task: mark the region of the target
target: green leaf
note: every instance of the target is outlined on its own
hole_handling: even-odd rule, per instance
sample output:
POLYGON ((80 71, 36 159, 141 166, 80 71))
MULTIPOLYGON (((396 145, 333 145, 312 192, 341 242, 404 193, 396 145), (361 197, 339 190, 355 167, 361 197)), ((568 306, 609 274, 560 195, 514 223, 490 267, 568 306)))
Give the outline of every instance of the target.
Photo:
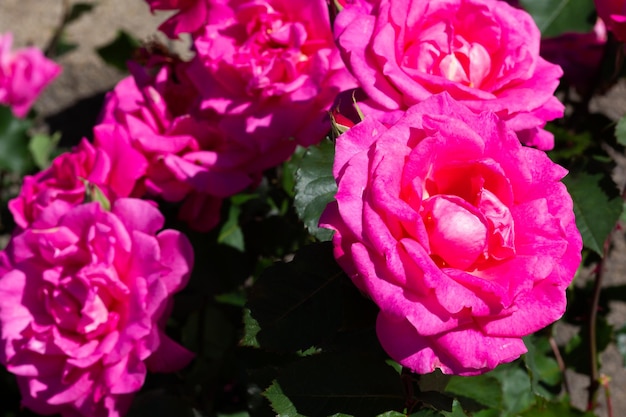
POLYGON ((570 404, 562 402, 557 403, 553 402, 539 404, 519 415, 522 417, 593 417, 596 415, 591 412, 584 412, 574 408, 570 404))
POLYGON ((600 174, 589 174, 581 171, 580 173, 567 175, 563 181, 568 188, 574 203, 574 212, 576 216, 576 224, 583 238, 584 246, 592 250, 602 256, 604 242, 617 223, 622 211, 622 201, 618 195, 610 197, 600 186, 600 182, 604 180, 612 181, 600 174))
POLYGON ((289 197, 293 198, 295 196, 296 172, 300 164, 305 153, 307 148, 298 145, 296 149, 288 161, 285 162, 282 167, 282 185, 283 189, 289 197))
POLYGON ((539 377, 539 372, 537 368, 536 359, 537 353, 534 342, 532 336, 528 336, 523 339, 525 345, 527 349, 527 353, 523 355, 523 360, 531 381, 531 388, 534 394, 537 395, 542 396, 544 392, 540 392, 539 377))
POLYGON ((492 409, 485 409, 477 412, 472 413, 470 417, 501 417, 505 416, 506 417, 510 417, 509 415, 505 414, 498 410, 492 409))
POLYGON ((523 357, 524 363, 530 378, 532 392, 536 395, 548 399, 554 397, 541 384, 542 382, 553 386, 561 383, 561 373, 558 364, 554 358, 548 356, 551 352, 549 341, 546 337, 541 338, 537 336, 530 335, 523 339, 528 351, 523 357))
POLYGON ((626 116, 623 116, 618 122, 615 129, 615 136, 617 140, 618 143, 624 146, 626 146, 626 116))
MULTIPOLYGON (((523 357, 527 368, 532 367, 532 378, 536 382, 540 382, 552 386, 558 386, 562 381, 562 374, 557 361, 553 356, 552 348, 548 337, 530 336, 523 340, 528 343, 526 346, 532 345, 528 353, 523 357)), ((547 392, 541 387, 537 387, 533 386, 533 392, 545 398, 551 398, 551 395, 546 396, 547 392)))
POLYGON ((243 313, 244 331, 244 335, 240 343, 241 346, 246 346, 259 348, 260 346, 257 340, 257 335, 260 331, 260 327, 258 323, 252 316, 248 308, 244 308, 243 313))
POLYGON ((244 236, 239 224, 239 216, 241 212, 241 208, 235 204, 231 204, 229 210, 227 219, 220 229, 217 242, 235 248, 241 252, 245 252, 244 236))
POLYGON ((623 362, 626 367, 626 326, 625 326, 618 330, 617 330, 615 334, 616 344, 619 351, 622 356, 623 362))
MULTIPOLYGON (((565 347, 565 351, 563 357, 565 363, 579 373, 590 374, 590 366, 589 359, 590 355, 589 336, 589 323, 585 322, 581 327, 580 331, 573 336, 567 343, 565 347)), ((596 323, 596 345, 598 361, 600 362, 601 354, 607 347, 614 338, 614 329, 608 322, 605 316, 598 315, 596 323)))
POLYGON ((488 407, 500 409, 502 405, 502 395, 501 384, 497 379, 490 375, 481 375, 477 376, 467 377, 455 376, 451 377, 444 391, 463 397, 468 398, 488 407))
POLYGON ((131 59, 136 49, 140 46, 140 42, 133 37, 133 36, 122 30, 118 30, 116 37, 113 41, 106 45, 96 49, 96 51, 100 57, 104 60, 104 62, 121 70, 122 71, 126 71, 126 62, 131 59))
POLYGON ((85 189, 85 194, 84 203, 96 202, 99 203, 103 210, 110 211, 111 207, 110 200, 106 196, 98 185, 94 184, 83 178, 78 178, 83 182, 85 189))
POLYGON ((263 394, 269 401, 273 410, 277 413, 276 417, 305 417, 298 413, 295 407, 288 397, 283 392, 279 383, 275 379, 263 394))
POLYGON ((468 417, 466 413, 464 411, 459 401, 458 400, 454 400, 453 404, 453 408, 451 412, 446 412, 444 411, 443 413, 445 417, 468 417))
POLYGON ((530 407, 535 402, 535 398, 532 392, 530 379, 526 371, 517 366, 505 365, 500 366, 490 373, 500 381, 502 389, 502 409, 513 415, 530 407))
POLYGON ((42 170, 48 167, 51 162, 51 157, 59 142, 61 137, 60 131, 50 136, 45 134, 35 134, 30 140, 29 145, 29 149, 35 164, 38 168, 42 170))
POLYGON ((555 136, 555 148, 547 153, 550 158, 557 163, 561 160, 567 161, 584 153, 589 148, 597 144, 590 131, 585 131, 577 133, 552 123, 548 123, 545 128, 555 136))
POLYGON ((238 289, 231 292, 215 295, 214 300, 220 303, 238 307, 243 307, 246 301, 246 297, 243 289, 238 289))
POLYGON ((66 25, 76 20, 84 14, 91 11, 97 4, 83 3, 76 3, 72 5, 72 6, 64 21, 65 26, 66 25))
POLYGON ((434 410, 428 409, 424 409, 412 414, 411 414, 407 417, 443 417, 443 415, 439 412, 434 410))
POLYGON ((338 413, 344 413, 359 417, 375 415, 390 410, 400 410, 404 409, 405 397, 400 376, 380 358, 348 352, 326 353, 310 356, 294 362, 282 369, 277 379, 283 391, 301 414, 309 416, 326 416, 338 413))
POLYGON ((32 169, 33 163, 29 147, 29 138, 27 133, 31 125, 31 121, 27 119, 21 119, 14 117, 10 107, 0 106, 0 170, 7 171, 22 175, 32 169))
POLYGON ((318 227, 318 221, 327 204, 334 200, 337 188, 332 170, 334 158, 334 144, 329 140, 324 140, 318 146, 312 147, 307 150, 296 173, 295 198, 294 205, 298 214, 311 234, 321 241, 326 241, 332 238, 333 231, 318 227))
POLYGON ((80 46, 76 43, 68 41, 65 33, 61 33, 59 37, 52 46, 49 56, 56 58, 58 58, 64 55, 77 49, 80 46))
POLYGON ((593 0, 519 0, 522 7, 532 16, 541 32, 543 38, 553 37, 568 32, 591 32, 593 25, 593 20, 589 18, 592 16, 595 10, 593 0))

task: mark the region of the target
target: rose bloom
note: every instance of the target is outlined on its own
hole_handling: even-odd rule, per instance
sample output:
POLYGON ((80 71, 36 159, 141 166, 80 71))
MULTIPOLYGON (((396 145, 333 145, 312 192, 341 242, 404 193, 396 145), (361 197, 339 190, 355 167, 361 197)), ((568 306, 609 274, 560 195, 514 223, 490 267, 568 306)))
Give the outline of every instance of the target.
POLYGON ((487 110, 494 112, 516 132, 523 143, 546 150, 554 146, 554 136, 542 129, 546 122, 562 116, 564 107, 553 94, 558 85, 562 70, 556 65, 549 63, 539 56, 540 32, 529 14, 498 0, 462 0, 413 2, 408 0, 380 0, 373 5, 364 0, 360 0, 340 12, 335 22, 335 32, 344 60, 370 99, 363 111, 378 115, 382 120, 395 121, 409 107, 435 94, 445 91, 477 113, 487 110))
POLYGON ((178 38, 181 33, 192 33, 202 28, 207 23, 211 0, 146 0, 150 7, 152 12, 159 10, 176 10, 176 13, 159 26, 159 30, 171 38, 178 38))
POLYGON ((430 98, 410 108, 396 124, 390 127, 368 117, 337 139, 334 172, 338 185, 336 201, 328 206, 320 221, 321 226, 335 230, 333 240, 336 259, 356 285, 380 307, 377 323, 377 333, 382 346, 394 360, 418 373, 428 373, 438 369, 447 374, 472 375, 489 371, 501 363, 512 361, 526 351, 522 338, 557 320, 566 310, 565 292, 581 260, 581 238, 575 224, 572 201, 561 179, 567 171, 551 162, 544 152, 521 145, 513 132, 492 112, 476 114, 444 93, 430 98))
POLYGON ((613 33, 618 40, 622 42, 626 42, 626 0, 594 0, 598 15, 604 22, 609 30, 613 33))
POLYGON ((256 145, 259 162, 268 168, 288 158, 298 144, 306 146, 320 142, 330 130, 330 122, 327 111, 338 93, 356 86, 353 79, 345 68, 335 44, 330 26, 328 7, 325 0, 296 0, 292 1, 270 0, 227 0, 215 5, 205 30, 195 38, 196 59, 191 64, 189 75, 202 94, 202 108, 214 110, 220 117, 220 129, 240 143, 250 143, 256 145))
POLYGON ((597 20, 592 31, 587 33, 566 33, 555 37, 543 39, 541 43, 541 56, 550 62, 560 65, 564 72, 563 78, 570 85, 574 87, 583 94, 591 88, 595 78, 597 78, 607 39, 607 29, 601 18, 597 20))
POLYGON ((39 217, 41 213, 48 205, 57 200, 68 209, 84 202, 86 191, 86 183, 97 186, 109 200, 120 197, 137 196, 141 195, 139 180, 145 174, 147 163, 141 154, 132 148, 124 132, 111 125, 102 125, 94 128, 95 143, 93 145, 84 138, 71 152, 62 154, 53 160, 50 167, 32 176, 24 177, 22 187, 18 196, 10 201, 8 205, 16 223, 20 228, 25 228, 39 217))
POLYGON ((127 132, 132 144, 148 161, 145 182, 146 189, 149 194, 171 202, 183 202, 178 216, 197 231, 208 231, 217 224, 222 200, 243 190, 256 181, 256 164, 254 150, 227 139, 210 115, 205 115, 194 106, 198 99, 197 91, 187 80, 185 74, 186 63, 176 61, 172 62, 149 63, 145 68, 136 63, 129 65, 133 75, 121 80, 113 91, 107 95, 101 117, 101 123, 114 125, 127 132))
POLYGON ((0 253, 0 362, 16 375, 24 406, 40 414, 60 414, 64 417, 119 417, 128 410, 134 393, 141 388, 148 370, 156 372, 173 372, 187 365, 193 355, 168 337, 162 329, 172 306, 172 295, 186 285, 193 262, 192 248, 185 236, 174 230, 160 231, 165 219, 150 202, 136 199, 120 199, 113 202, 111 212, 105 211, 95 202, 68 208, 54 201, 29 228, 14 235, 6 251, 0 253))
POLYGON ((0 34, 0 104, 9 106, 17 117, 25 117, 35 101, 41 93, 61 72, 61 67, 52 61, 46 58, 40 50, 34 47, 30 47, 11 51, 13 38, 11 32, 4 35, 0 34))

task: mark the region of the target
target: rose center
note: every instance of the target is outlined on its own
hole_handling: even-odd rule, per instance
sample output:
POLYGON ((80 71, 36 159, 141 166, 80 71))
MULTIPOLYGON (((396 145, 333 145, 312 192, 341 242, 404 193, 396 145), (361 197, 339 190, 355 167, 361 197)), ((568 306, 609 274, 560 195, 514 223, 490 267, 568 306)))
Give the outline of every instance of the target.
POLYGON ((422 217, 428 233, 430 250, 435 259, 443 261, 445 265, 466 270, 488 260, 500 261, 515 255, 515 246, 514 221, 510 210, 506 203, 512 204, 510 185, 502 175, 500 167, 488 159, 474 164, 453 164, 436 169, 426 183, 423 195, 428 197, 422 203, 422 217))
POLYGON ((241 38, 242 42, 234 56, 234 63, 240 73, 248 83, 247 87, 248 93, 252 95, 261 94, 265 96, 273 95, 272 86, 277 83, 287 83, 296 79, 301 71, 301 66, 306 64, 309 58, 301 51, 307 39, 306 28, 299 22, 286 22, 281 14, 273 10, 267 5, 252 5, 239 9, 237 19, 245 28, 246 35, 241 38))
POLYGON ((460 269, 467 269, 476 262, 479 256, 485 252, 487 247, 487 241, 488 225, 478 210, 459 197, 438 195, 427 199, 423 204, 423 217, 428 234, 431 253, 442 259, 446 265, 460 269))
POLYGON ((429 74, 443 77, 451 81, 475 88, 481 88, 483 81, 490 75, 492 64, 490 54, 482 44, 468 41, 465 37, 459 34, 454 34, 451 24, 440 23, 424 31, 417 42, 408 44, 404 51, 403 66, 429 74))
POLYGON ((55 288, 45 288, 43 291, 46 309, 59 328, 72 332, 85 335, 91 338, 97 336, 105 330, 116 326, 118 314, 109 312, 107 301, 110 297, 105 289, 98 286, 91 286, 79 278, 66 278, 55 288))

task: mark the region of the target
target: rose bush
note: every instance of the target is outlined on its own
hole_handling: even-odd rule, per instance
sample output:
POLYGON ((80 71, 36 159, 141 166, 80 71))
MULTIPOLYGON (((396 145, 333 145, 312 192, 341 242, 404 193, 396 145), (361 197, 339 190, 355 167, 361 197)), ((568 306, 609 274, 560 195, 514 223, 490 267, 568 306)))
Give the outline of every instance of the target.
POLYGON ((257 154, 248 147, 228 139, 217 127, 213 117, 209 114, 203 114, 197 107, 198 93, 185 77, 186 64, 179 61, 167 63, 152 63, 144 67, 135 63, 131 65, 132 75, 120 81, 113 91, 107 95, 101 117, 101 123, 115 125, 127 133, 133 147, 145 157, 148 163, 145 175, 145 188, 149 195, 173 202, 183 202, 179 216, 197 230, 206 231, 217 225, 222 199, 241 191, 255 182, 258 175, 255 158, 257 154))
POLYGON ((556 65, 549 63, 539 56, 540 33, 530 15, 499 0, 443 1, 418 2, 407 0, 383 0, 372 3, 360 0, 342 10, 337 17, 335 24, 335 35, 347 66, 370 98, 364 111, 379 115, 384 120, 395 121, 406 108, 444 90, 476 112, 488 110, 494 112, 514 130, 523 143, 546 150, 554 146, 554 136, 542 129, 546 122, 562 116, 564 107, 553 94, 563 71, 556 65))
POLYGON ((0 362, 16 375, 21 392, 23 405, 40 414, 60 414, 64 417, 111 417, 123 415, 128 409, 134 393, 141 388, 147 370, 170 373, 183 367, 192 359, 192 354, 171 340, 163 331, 172 302, 172 295, 186 285, 193 263, 192 248, 185 236, 173 229, 159 232, 165 219, 151 203, 134 199, 120 199, 113 202, 111 212, 106 211, 96 202, 68 208, 58 200, 51 203, 30 227, 14 235, 7 249, 0 253, 0 362))
POLYGON ((443 94, 432 97, 410 108, 397 123, 389 128, 372 118, 367 118, 337 139, 334 172, 338 185, 336 199, 322 215, 320 225, 335 230, 333 241, 337 260, 361 291, 373 299, 380 308, 376 329, 381 343, 391 357, 418 373, 428 373, 440 368, 445 373, 471 375, 485 372, 502 363, 511 361, 526 351, 522 338, 557 320, 565 311, 566 301, 565 292, 581 260, 581 238, 575 224, 571 198, 560 180, 567 172, 539 150, 521 146, 514 133, 491 112, 477 114, 443 94))
POLYGON ((178 38, 181 33, 192 33, 202 28, 207 23, 210 6, 210 0, 146 0, 150 7, 152 12, 159 10, 164 10, 169 11, 173 10, 177 11, 173 16, 168 19, 159 26, 159 30, 166 34, 170 38, 178 38))
POLYGON ((559 65, 564 70, 563 79, 570 85, 575 87, 579 92, 584 93, 590 90, 593 82, 597 81, 598 73, 607 40, 607 28, 601 19, 597 19, 592 31, 585 33, 570 32, 555 37, 543 39, 541 45, 541 56, 550 62, 559 65))
POLYGON ((215 5, 208 23, 194 41, 196 55, 188 74, 202 94, 202 108, 212 110, 220 116, 219 127, 229 136, 244 146, 255 145, 259 168, 266 169, 283 161, 291 155, 297 144, 307 146, 321 141, 330 128, 327 112, 337 93, 355 86, 354 81, 345 68, 335 44, 330 26, 327 4, 324 0, 298 0, 289 2, 277 0, 228 0, 215 5))
POLYGON ((39 95, 61 72, 61 67, 52 61, 46 58, 40 50, 34 47, 25 48, 12 51, 13 38, 11 32, 4 35, 0 34, 0 104, 8 105, 17 117, 25 117, 39 95))
POLYGON ((111 125, 102 125, 94 128, 94 145, 84 139, 70 152, 62 154, 53 160, 50 167, 32 176, 25 176, 18 196, 10 201, 8 206, 18 227, 25 228, 38 218, 43 210, 54 201, 65 206, 67 210, 84 202, 88 186, 97 186, 109 200, 113 200, 120 197, 139 196, 143 193, 140 180, 145 174, 147 166, 145 158, 130 146, 129 140, 124 131, 111 125))
POLYGON ((622 0, 594 0, 598 16, 603 20, 607 27, 615 36, 619 41, 626 42, 626 1, 622 0))

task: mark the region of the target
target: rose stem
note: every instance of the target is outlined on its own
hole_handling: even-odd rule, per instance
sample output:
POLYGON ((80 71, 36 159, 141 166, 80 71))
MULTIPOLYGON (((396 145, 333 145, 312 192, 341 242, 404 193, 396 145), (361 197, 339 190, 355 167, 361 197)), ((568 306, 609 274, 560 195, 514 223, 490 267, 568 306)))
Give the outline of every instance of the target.
POLYGON ((567 395, 570 396, 570 392, 569 385, 565 373, 566 367, 558 346, 554 337, 550 336, 549 338, 549 342, 556 360, 560 370, 563 377, 563 387, 567 395))
POLYGON ((609 386, 611 379, 609 376, 602 374, 600 377, 600 383, 604 389, 606 399, 607 409, 607 413, 608 417, 613 417, 613 411, 611 397, 610 386, 609 386))
POLYGON ((596 339, 597 327, 597 312, 598 308, 602 283, 604 275, 605 263, 608 256, 611 240, 612 232, 604 242, 603 249, 603 254, 596 270, 596 277, 594 285, 594 290, 589 319, 589 328, 590 374, 590 384, 588 390, 588 400, 587 411, 592 411, 597 405, 597 392, 600 384, 599 377, 597 356, 598 356, 596 339))

